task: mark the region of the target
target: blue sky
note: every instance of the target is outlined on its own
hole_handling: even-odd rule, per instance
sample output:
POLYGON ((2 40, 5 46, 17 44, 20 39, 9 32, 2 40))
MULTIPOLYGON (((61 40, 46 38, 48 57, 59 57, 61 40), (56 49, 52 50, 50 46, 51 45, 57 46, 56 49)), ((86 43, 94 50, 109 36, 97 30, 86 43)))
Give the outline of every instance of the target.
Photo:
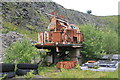
POLYGON ((119 0, 51 0, 63 6, 68 9, 72 9, 82 12, 86 13, 87 10, 92 10, 92 13, 93 15, 102 16, 117 15, 118 15, 118 4, 119 0))

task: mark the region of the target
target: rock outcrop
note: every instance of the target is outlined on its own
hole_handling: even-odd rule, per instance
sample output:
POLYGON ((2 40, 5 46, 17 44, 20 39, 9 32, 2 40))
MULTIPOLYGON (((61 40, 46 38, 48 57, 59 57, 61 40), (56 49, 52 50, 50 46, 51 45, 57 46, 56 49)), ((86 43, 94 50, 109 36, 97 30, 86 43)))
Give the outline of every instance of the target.
MULTIPOLYGON (((10 46, 10 45, 18 40, 19 40, 23 39, 23 35, 17 33, 17 30, 19 32, 23 30, 25 30, 22 32, 29 31, 32 33, 28 33, 31 34, 34 32, 38 33, 37 32, 43 31, 48 28, 47 27, 50 22, 50 16, 46 15, 46 13, 50 13, 54 11, 55 11, 59 14, 57 15, 64 15, 66 20, 67 20, 71 23, 75 24, 79 26, 80 25, 90 23, 88 24, 93 24, 98 27, 100 26, 104 26, 107 24, 104 21, 105 20, 100 19, 100 17, 93 15, 69 9, 67 9, 60 5, 55 3, 56 2, 0 2, 0 32, 3 32, 1 33, 0 34, 0 61, 2 56, 3 58, 4 53, 6 48, 10 46), (8 31, 12 31, 12 32, 10 32, 8 31), (14 33, 13 31, 16 31, 14 33), (2 25, 2 29, 1 27, 2 25)), ((111 26, 113 26, 112 21, 110 22, 107 22, 108 25, 109 23, 110 23, 111 26)), ((33 43, 36 42, 30 39, 28 39, 33 43)), ((117 27, 116 28, 117 30, 117 27)))
POLYGON ((0 62, 4 56, 5 50, 7 48, 13 43, 19 40, 21 40, 25 37, 23 35, 16 32, 10 31, 9 33, 5 34, 0 34, 0 62))
MULTIPOLYGON (((12 2, 14 3, 7 2, 3 2, 5 3, 1 3, 2 7, 2 12, 3 22, 5 21, 24 28, 28 30, 30 30, 34 28, 36 31, 42 31, 47 28, 48 25, 50 21, 49 20, 50 17, 44 13, 50 13, 54 11, 55 11, 59 14, 57 15, 64 15, 66 20, 67 20, 71 23, 73 23, 79 26, 79 25, 84 24, 91 23, 89 24, 94 24, 98 26, 101 26, 101 20, 99 20, 99 17, 89 14, 76 11, 75 10, 67 9, 60 5, 55 3, 56 2, 12 2), (33 26, 32 28, 30 27, 29 26, 29 25, 33 26)), ((4 28, 4 25, 3 26, 4 28)))

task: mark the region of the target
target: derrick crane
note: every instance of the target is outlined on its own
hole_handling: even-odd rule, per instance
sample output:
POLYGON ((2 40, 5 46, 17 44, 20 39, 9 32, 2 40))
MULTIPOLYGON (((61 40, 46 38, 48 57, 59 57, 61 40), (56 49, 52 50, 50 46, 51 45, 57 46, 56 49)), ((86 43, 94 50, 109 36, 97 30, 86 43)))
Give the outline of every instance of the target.
POLYGON ((39 49, 47 49, 52 51, 47 53, 49 60, 48 58, 48 62, 52 63, 56 63, 61 60, 64 60, 66 57, 67 56, 72 60, 74 60, 78 62, 78 63, 80 62, 79 57, 80 59, 80 52, 82 45, 82 43, 84 40, 83 34, 77 26, 73 24, 70 24, 66 19, 65 21, 64 16, 56 16, 58 15, 54 12, 50 14, 46 13, 47 15, 51 16, 50 20, 50 24, 48 26, 48 31, 43 32, 39 32, 38 35, 38 42, 40 43, 35 46, 39 49), (65 52, 68 51, 68 53, 65 52))

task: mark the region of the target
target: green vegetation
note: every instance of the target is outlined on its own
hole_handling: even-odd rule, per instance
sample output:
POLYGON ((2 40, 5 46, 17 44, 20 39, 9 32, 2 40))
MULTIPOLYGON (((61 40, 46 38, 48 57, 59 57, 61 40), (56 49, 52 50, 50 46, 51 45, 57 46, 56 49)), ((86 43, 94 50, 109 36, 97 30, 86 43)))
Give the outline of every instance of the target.
MULTIPOLYGON (((100 18, 100 20, 104 20, 104 24, 109 25, 107 24, 112 25, 109 23, 112 23, 114 25, 118 24, 118 16, 103 16, 98 18, 100 18)), ((115 27, 117 26, 112 26, 115 27)))
POLYGON ((53 78, 118 78, 118 72, 120 72, 120 69, 116 71, 112 72, 104 72, 90 71, 91 70, 84 71, 80 70, 80 68, 75 69, 71 69, 67 70, 63 69, 60 70, 58 69, 54 66, 50 67, 39 67, 39 74, 46 77, 53 78))
POLYGON ((38 54, 39 56, 37 49, 33 46, 31 44, 28 40, 24 39, 23 41, 19 41, 15 43, 14 43, 8 48, 7 48, 4 61, 6 63, 32 63, 30 62, 36 63, 36 59, 39 58, 38 54))
POLYGON ((18 26, 11 24, 13 23, 7 22, 3 24, 3 25, 6 30, 6 32, 11 31, 15 31, 17 27, 18 26))
POLYGON ((1 78, 0 76, 0 80, 4 80, 4 79, 6 75, 5 73, 1 78))
MULTIPOLYGON (((85 38, 83 49, 82 52, 84 60, 92 60, 101 57, 101 55, 106 54, 118 54, 118 16, 102 16, 104 17, 99 17, 97 21, 102 26, 86 25, 82 25, 81 24, 80 29, 83 33, 85 38)), ((16 14, 16 10, 17 8, 19 14, 19 10, 21 13, 23 9, 18 6, 13 6, 13 3, 8 3, 1 7, 4 9, 4 7, 6 11, 12 12, 13 13, 2 14, 2 16, 0 16, 0 19, 5 18, 7 19, 4 19, 3 19, 2 23, 4 28, 1 32, 6 33, 10 31, 15 31, 20 33, 26 35, 26 37, 30 38, 33 40, 37 40, 37 34, 41 28, 41 31, 43 31, 42 28, 43 26, 45 31, 45 27, 47 27, 49 23, 49 19, 48 18, 45 14, 41 12, 41 13, 34 9, 34 10, 30 12, 32 14, 29 14, 33 20, 35 19, 33 18, 38 18, 38 20, 34 20, 39 22, 38 23, 37 25, 40 25, 39 27, 34 25, 36 25, 37 24, 30 25, 27 21, 30 21, 27 19, 25 19, 23 15, 17 16, 16 14), (13 23, 12 20, 12 19, 14 19, 13 23), (32 13, 33 11, 33 15, 32 13), (6 17, 7 14, 7 18, 6 17)), ((4 62, 9 63, 36 63, 37 58, 41 58, 41 60, 45 62, 46 55, 44 54, 46 53, 38 53, 37 49, 33 46, 32 46, 30 42, 26 40, 22 40, 24 41, 17 41, 17 42, 12 44, 6 51, 4 62)), ((55 78, 118 78, 118 72, 120 72, 120 68, 118 71, 112 72, 104 72, 86 71, 81 71, 78 64, 75 69, 66 70, 64 69, 59 70, 55 67, 57 66, 47 67, 39 66, 39 74, 46 77, 55 78)), ((70 11, 71 10, 66 10, 69 14, 66 15, 71 19, 73 19, 74 12, 70 11)), ((32 73, 32 71, 25 76, 23 77, 28 78, 33 78, 34 76, 32 73)), ((26 7, 26 9, 28 12, 32 9, 26 7)), ((84 21, 87 21, 85 15, 84 21)), ((94 15, 89 18, 93 19, 94 15)), ((50 3, 45 3, 46 5, 50 3)))
POLYGON ((16 31, 19 32, 21 34, 23 34, 27 36, 25 37, 32 39, 32 40, 36 40, 37 42, 38 38, 37 40, 38 36, 38 33, 37 32, 33 32, 20 28, 22 29, 16 31))
POLYGON ((47 74, 51 75, 49 74, 56 72, 54 71, 58 71, 59 70, 55 67, 57 66, 46 67, 48 66, 44 67, 46 66, 41 66, 41 64, 38 68, 39 75, 46 76, 47 78, 47 74))
POLYGON ((100 55, 107 54, 117 54, 118 52, 118 35, 116 31, 111 29, 112 28, 107 28, 107 27, 103 29, 104 28, 97 28, 93 25, 82 25, 81 27, 80 25, 80 30, 83 32, 84 36, 84 40, 85 40, 83 44, 84 44, 83 50, 82 53, 86 61, 87 60, 99 58, 102 56, 100 55))
POLYGON ((12 23, 8 22, 4 22, 6 23, 3 23, 4 29, 3 28, 2 33, 8 33, 10 31, 15 31, 21 34, 23 34, 27 37, 33 40, 36 40, 37 41, 38 32, 37 28, 36 28, 31 25, 27 25, 27 28, 31 29, 29 30, 24 29, 26 28, 19 26, 21 25, 16 25, 12 23))
POLYGON ((20 28, 19 26, 16 31, 17 32, 21 34, 23 34, 28 38, 33 39, 31 40, 36 40, 37 42, 38 38, 37 40, 38 36, 38 32, 34 31, 30 31, 25 29, 22 27, 20 28))
POLYGON ((98 17, 101 18, 97 21, 101 21, 99 20, 103 21, 100 23, 106 25, 102 27, 104 28, 107 27, 108 29, 108 27, 112 29, 113 30, 118 31, 118 16, 104 16, 102 17, 98 17))
POLYGON ((47 16, 43 13, 38 13, 38 12, 35 8, 34 10, 36 14, 39 18, 39 21, 42 23, 40 24, 46 27, 48 26, 50 22, 47 16))
POLYGON ((34 72, 32 69, 31 71, 26 74, 28 75, 24 75, 23 78, 28 78, 26 79, 30 78, 28 79, 33 78, 36 76, 33 74, 34 72))

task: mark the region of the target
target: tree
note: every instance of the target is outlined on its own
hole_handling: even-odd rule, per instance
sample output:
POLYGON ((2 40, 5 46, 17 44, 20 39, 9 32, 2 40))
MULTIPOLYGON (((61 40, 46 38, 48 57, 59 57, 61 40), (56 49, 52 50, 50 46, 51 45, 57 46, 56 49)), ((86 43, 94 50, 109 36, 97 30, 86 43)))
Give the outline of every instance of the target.
POLYGON ((87 10, 87 13, 90 14, 92 13, 92 10, 87 10))
POLYGON ((95 28, 95 26, 93 25, 82 25, 81 27, 80 25, 80 30, 83 32, 85 41, 82 43, 84 44, 82 52, 83 56, 87 60, 100 58, 103 54, 114 54, 118 52, 118 40, 117 33, 111 29, 110 28, 106 28, 104 31, 102 28, 95 28))
POLYGON ((31 44, 28 40, 25 39, 21 41, 17 41, 17 42, 12 44, 9 48, 7 48, 5 55, 5 57, 4 62, 9 63, 29 63, 33 62, 36 63, 35 59, 36 61, 36 58, 40 57, 39 56, 39 52, 38 54, 37 48, 36 48, 33 46, 31 44))
POLYGON ((103 44, 104 44, 103 48, 106 52, 108 54, 113 54, 118 53, 118 35, 116 31, 109 28, 108 27, 105 31, 104 35, 102 36, 104 36, 103 39, 103 44))

